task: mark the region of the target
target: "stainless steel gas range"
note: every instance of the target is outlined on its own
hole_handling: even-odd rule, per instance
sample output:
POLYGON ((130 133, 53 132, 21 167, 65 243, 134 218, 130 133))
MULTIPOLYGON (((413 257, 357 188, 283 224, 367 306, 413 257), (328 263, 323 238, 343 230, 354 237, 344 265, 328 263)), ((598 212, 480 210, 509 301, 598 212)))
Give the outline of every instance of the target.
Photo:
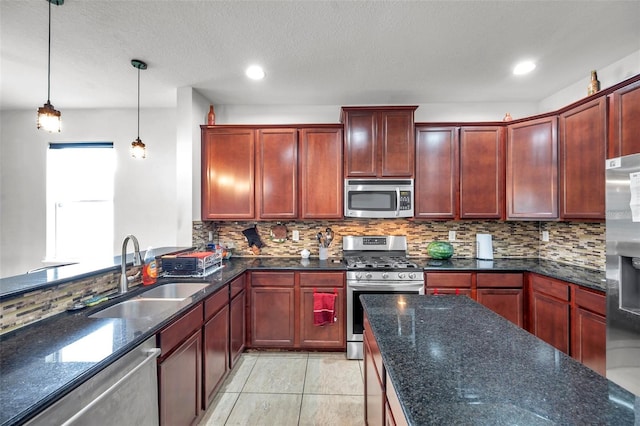
POLYGON ((405 236, 344 236, 343 241, 343 255, 347 268, 346 278, 347 290, 347 359, 363 359, 363 310, 359 297, 363 294, 424 294, 424 272, 418 265, 407 258, 407 240, 405 236))

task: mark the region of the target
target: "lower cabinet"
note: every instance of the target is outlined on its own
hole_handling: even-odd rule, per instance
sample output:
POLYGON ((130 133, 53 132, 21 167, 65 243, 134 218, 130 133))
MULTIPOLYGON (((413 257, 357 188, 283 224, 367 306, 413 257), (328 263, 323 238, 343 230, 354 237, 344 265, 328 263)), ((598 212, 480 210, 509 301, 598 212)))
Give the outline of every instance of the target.
POLYGON ((572 324, 571 355, 580 362, 602 375, 606 376, 606 298, 605 294, 580 288, 575 288, 574 297, 574 307, 571 320, 572 324))
POLYGON ((477 296, 477 301, 522 328, 524 328, 524 291, 523 286, 524 282, 522 273, 482 273, 478 272, 476 276, 477 296))
POLYGON ((203 304, 200 303, 182 317, 158 333, 157 342, 162 352, 158 360, 159 412, 161 425, 190 425, 196 423, 201 413, 202 407, 202 337, 201 330, 203 318, 203 304))
POLYGON ((206 409, 215 395, 215 392, 221 384, 229 370, 229 300, 228 286, 227 285, 204 301, 204 309, 205 323, 203 327, 203 409, 206 409))
POLYGON ((531 273, 530 332, 544 341, 569 355, 570 336, 569 319, 570 310, 569 295, 569 284, 561 281, 531 273))
POLYGON ((386 400, 384 384, 385 373, 383 364, 376 365, 375 357, 381 357, 377 344, 371 334, 368 321, 365 316, 364 325, 363 341, 364 361, 365 399, 365 424, 369 426, 380 426, 385 425, 385 416, 386 400))
POLYGON ((250 343, 253 348, 322 349, 330 349, 343 350, 346 346, 345 300, 344 295, 344 272, 275 272, 261 271, 251 273, 250 298, 250 343), (335 303, 335 323, 323 326, 314 326, 314 291, 338 294, 335 303))
POLYGON ((473 299, 472 285, 473 273, 445 272, 427 272, 425 276, 426 294, 430 295, 443 294, 452 294, 465 295, 473 299))
POLYGON ((245 286, 245 273, 231 282, 230 287, 231 298, 230 303, 230 322, 229 326, 230 338, 230 345, 229 350, 230 354, 229 361, 229 368, 232 369, 245 348, 246 336, 246 304, 247 300, 245 286))

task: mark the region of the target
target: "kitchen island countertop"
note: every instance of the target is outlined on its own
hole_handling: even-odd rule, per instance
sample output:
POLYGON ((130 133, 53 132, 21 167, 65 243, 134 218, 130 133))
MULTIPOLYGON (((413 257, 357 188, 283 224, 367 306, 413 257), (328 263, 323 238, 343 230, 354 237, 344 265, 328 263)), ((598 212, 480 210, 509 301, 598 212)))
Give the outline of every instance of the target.
POLYGON ((378 344, 387 373, 395 389, 406 419, 410 425, 453 424, 529 424, 562 424, 637 425, 640 420, 640 398, 634 395, 479 304, 464 296, 440 296, 427 298, 416 295, 362 295, 361 299, 375 339, 378 344))

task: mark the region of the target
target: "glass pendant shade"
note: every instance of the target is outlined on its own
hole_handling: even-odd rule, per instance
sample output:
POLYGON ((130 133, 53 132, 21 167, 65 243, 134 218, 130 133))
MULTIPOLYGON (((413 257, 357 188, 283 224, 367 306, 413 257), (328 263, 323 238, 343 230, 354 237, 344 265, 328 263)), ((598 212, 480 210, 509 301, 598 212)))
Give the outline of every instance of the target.
POLYGON ((131 62, 132 66, 138 70, 138 102, 137 113, 138 135, 136 139, 132 142, 130 150, 132 157, 139 159, 143 159, 146 158, 146 147, 139 137, 140 131, 139 132, 140 126, 140 70, 147 70, 147 64, 142 61, 134 58, 131 62))
POLYGON ((132 142, 130 150, 132 157, 139 159, 142 159, 146 158, 146 151, 145 144, 139 139, 141 138, 138 138, 132 142))
POLYGON ((43 107, 38 108, 37 121, 37 129, 43 129, 51 133, 61 131, 61 115, 60 111, 57 111, 50 102, 46 102, 43 107))

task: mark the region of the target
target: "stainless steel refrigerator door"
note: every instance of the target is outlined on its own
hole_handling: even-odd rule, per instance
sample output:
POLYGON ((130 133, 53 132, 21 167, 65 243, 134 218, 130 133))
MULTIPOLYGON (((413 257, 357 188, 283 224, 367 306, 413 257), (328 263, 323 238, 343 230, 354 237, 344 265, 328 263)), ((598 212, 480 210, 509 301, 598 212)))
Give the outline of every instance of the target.
POLYGON ((607 160, 606 191, 606 265, 607 287, 607 377, 633 393, 640 396, 640 154, 633 155, 607 160))

